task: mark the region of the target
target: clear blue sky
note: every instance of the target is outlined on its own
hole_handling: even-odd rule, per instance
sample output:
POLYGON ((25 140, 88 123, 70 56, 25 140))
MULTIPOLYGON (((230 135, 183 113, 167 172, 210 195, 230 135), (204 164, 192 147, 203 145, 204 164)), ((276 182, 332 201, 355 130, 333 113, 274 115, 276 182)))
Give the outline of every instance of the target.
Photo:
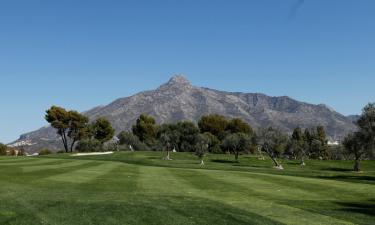
POLYGON ((117 98, 127 96, 146 89, 153 89, 176 73, 183 73, 196 85, 231 91, 260 92, 273 96, 286 95, 302 101, 327 104, 343 114, 357 114, 365 104, 375 99, 375 0, 209 0, 152 0, 114 1, 108 0, 94 1, 1 0, 0 5, 0 142, 9 142, 15 139, 22 133, 36 129, 46 124, 43 118, 44 111, 53 104, 82 111, 98 105, 106 104, 117 98))

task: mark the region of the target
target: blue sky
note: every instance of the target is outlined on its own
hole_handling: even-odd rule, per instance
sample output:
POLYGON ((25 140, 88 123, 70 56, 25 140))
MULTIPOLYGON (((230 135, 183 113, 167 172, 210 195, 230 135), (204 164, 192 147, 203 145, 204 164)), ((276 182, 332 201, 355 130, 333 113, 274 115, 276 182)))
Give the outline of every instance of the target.
POLYGON ((143 90, 155 88, 169 79, 173 74, 182 73, 196 85, 231 91, 260 92, 274 96, 287 95, 298 100, 319 104, 324 103, 344 114, 357 114, 365 104, 375 100, 375 1, 371 0, 221 0, 153 0, 115 1, 111 0, 93 1, 1 0, 0 5, 0 142, 9 142, 15 139, 22 133, 36 129, 46 124, 43 118, 44 111, 53 104, 82 111, 143 90))

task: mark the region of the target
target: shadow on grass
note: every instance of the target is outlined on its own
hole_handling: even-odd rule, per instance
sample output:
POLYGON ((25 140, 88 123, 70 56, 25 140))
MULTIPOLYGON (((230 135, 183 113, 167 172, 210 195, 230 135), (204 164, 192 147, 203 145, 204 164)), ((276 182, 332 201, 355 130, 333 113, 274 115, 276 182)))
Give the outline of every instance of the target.
POLYGON ((239 162, 234 160, 230 160, 216 159, 212 159, 211 162, 222 163, 231 164, 235 163, 238 164, 239 162))
POLYGON ((339 210, 353 213, 359 213, 371 216, 375 216, 375 201, 374 199, 367 202, 336 202, 336 204, 341 206, 342 208, 339 210))
POLYGON ((343 172, 348 172, 353 171, 353 169, 343 168, 334 168, 336 167, 332 168, 328 167, 330 168, 323 168, 320 170, 328 171, 343 172))
POLYGON ((318 176, 319 178, 326 179, 342 181, 354 182, 361 183, 375 183, 375 177, 373 176, 363 176, 357 175, 359 176, 345 175, 337 175, 333 176, 318 176))

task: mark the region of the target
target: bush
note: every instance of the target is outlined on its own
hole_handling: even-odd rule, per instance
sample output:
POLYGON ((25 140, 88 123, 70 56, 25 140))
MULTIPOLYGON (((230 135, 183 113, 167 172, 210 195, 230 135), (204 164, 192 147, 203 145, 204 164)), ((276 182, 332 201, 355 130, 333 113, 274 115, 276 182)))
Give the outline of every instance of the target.
POLYGON ((55 153, 60 154, 62 154, 66 152, 64 150, 60 150, 55 153))
POLYGON ((0 155, 6 155, 7 153, 7 146, 1 143, 0 144, 0 155))
MULTIPOLYGON (((118 144, 120 145, 119 148, 120 151, 126 151, 130 150, 130 145, 132 146, 133 150, 150 150, 150 149, 145 143, 141 142, 137 136, 132 133, 122 131, 118 136, 118 140, 119 138, 118 144)), ((156 146, 156 143, 155 143, 150 146, 156 146)))
POLYGON ((103 151, 103 146, 101 142, 95 139, 85 139, 87 140, 82 140, 77 144, 76 149, 79 152, 96 152, 103 151))
POLYGON ((119 145, 115 142, 109 142, 111 143, 107 143, 104 145, 104 149, 107 151, 119 151, 119 145))
POLYGON ((22 148, 20 151, 19 149, 17 156, 25 156, 26 155, 24 150, 22 148))
POLYGON ((45 148, 46 149, 42 149, 39 151, 39 155, 48 155, 52 153, 50 150, 45 148))

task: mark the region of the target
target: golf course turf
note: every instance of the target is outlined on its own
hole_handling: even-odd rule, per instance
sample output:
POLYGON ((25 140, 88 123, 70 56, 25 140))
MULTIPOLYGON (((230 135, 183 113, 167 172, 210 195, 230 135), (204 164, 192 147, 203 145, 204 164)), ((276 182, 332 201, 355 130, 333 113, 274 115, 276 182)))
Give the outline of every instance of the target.
POLYGON ((200 224, 211 225, 234 224, 375 224, 375 161, 366 161, 362 163, 363 173, 351 172, 353 161, 306 161, 307 166, 301 167, 297 161, 289 160, 280 160, 286 170, 281 171, 274 169, 270 160, 258 160, 256 156, 248 155, 241 156, 239 162, 235 162, 233 155, 208 155, 205 159, 205 166, 200 166, 198 158, 191 153, 173 153, 171 161, 163 160, 163 152, 117 152, 110 155, 72 157, 68 154, 59 154, 35 157, 0 157, 0 224, 110 224, 181 225, 200 224))

